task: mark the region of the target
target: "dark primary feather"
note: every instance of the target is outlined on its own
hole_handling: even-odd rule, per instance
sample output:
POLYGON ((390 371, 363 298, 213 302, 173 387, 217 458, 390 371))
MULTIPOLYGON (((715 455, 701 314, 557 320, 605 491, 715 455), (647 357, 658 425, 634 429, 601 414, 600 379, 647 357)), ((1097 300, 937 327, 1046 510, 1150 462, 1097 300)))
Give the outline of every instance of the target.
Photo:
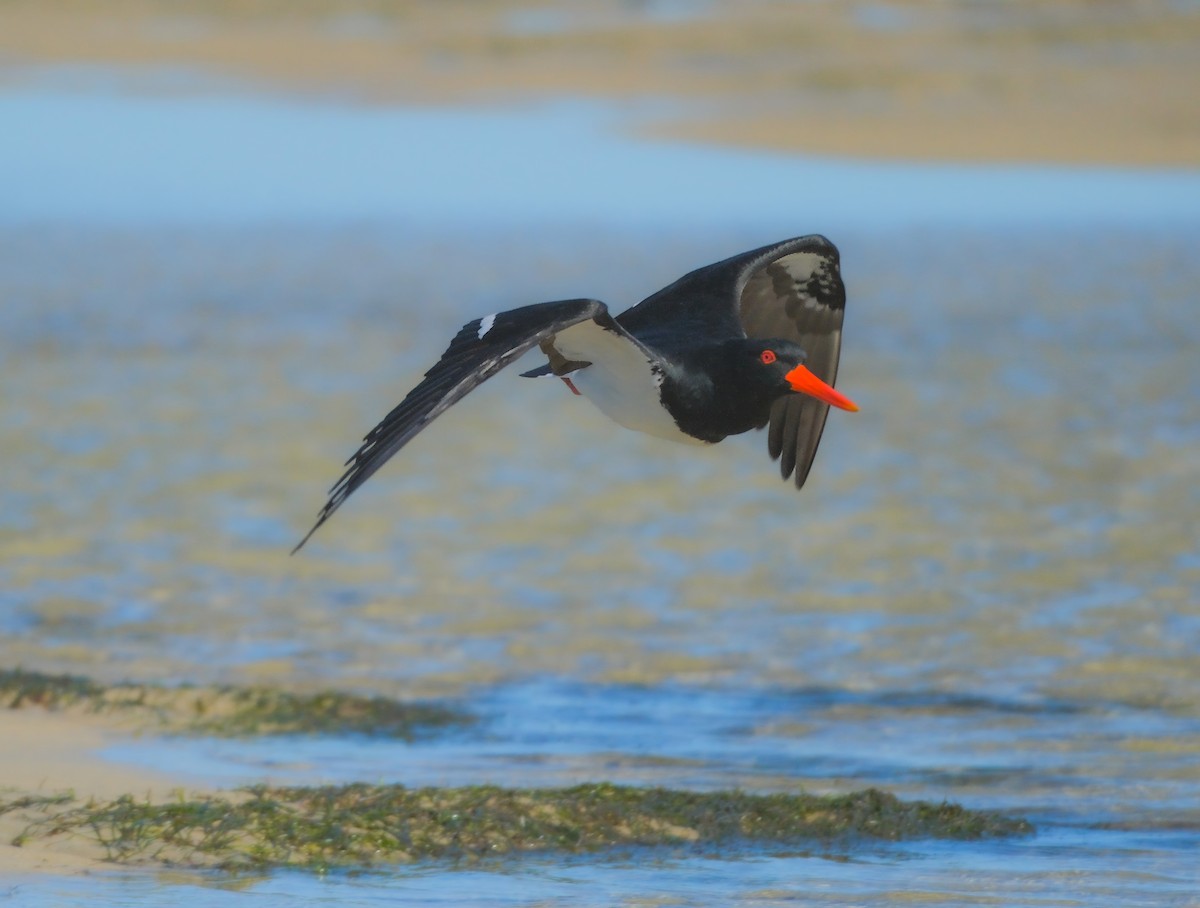
POLYGON ((438 416, 476 387, 542 341, 567 328, 591 318, 601 323, 611 322, 604 303, 590 298, 536 304, 496 314, 491 327, 481 339, 479 333, 483 320, 477 318, 462 327, 440 359, 425 375, 424 379, 366 436, 361 447, 347 462, 349 468, 331 489, 329 498, 314 525, 293 550, 294 555, 345 500, 391 457, 438 416))

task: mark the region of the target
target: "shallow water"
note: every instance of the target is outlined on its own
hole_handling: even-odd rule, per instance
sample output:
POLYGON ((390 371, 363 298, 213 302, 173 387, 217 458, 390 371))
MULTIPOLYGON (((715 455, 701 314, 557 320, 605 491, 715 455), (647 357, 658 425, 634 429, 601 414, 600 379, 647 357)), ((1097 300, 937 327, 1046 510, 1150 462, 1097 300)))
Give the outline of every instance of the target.
MULTIPOLYGON (((1115 193, 1104 219, 954 219, 900 230, 891 216, 836 233, 851 294, 841 385, 864 410, 832 416, 809 487, 799 494, 779 481, 758 436, 699 451, 620 431, 555 383, 500 376, 446 416, 379 474, 294 558, 287 558, 357 440, 409 387, 463 321, 506 305, 585 293, 629 303, 691 267, 778 237, 714 218, 665 235, 634 227, 417 228, 348 214, 302 226, 180 215, 164 226, 149 212, 82 225, 68 216, 0 226, 0 449, 9 479, 0 487, 0 664, 134 680, 257 682, 458 698, 483 718, 477 730, 412 746, 358 739, 283 742, 137 741, 101 757, 180 770, 200 782, 368 780, 425 784, 617 781, 715 788, 846 790, 869 783, 905 795, 1014 811, 1038 823, 1037 837, 1002 843, 910 843, 827 852, 661 853, 417 868, 365 878, 281 874, 236 885, 258 903, 636 904, 683 903, 1194 904, 1200 827, 1200 458, 1199 222, 1131 226, 1115 193)), ((229 881, 137 871, 104 878, 17 880, 8 894, 21 904, 206 904, 231 898, 229 881)), ((787 233, 830 228, 805 216, 787 233)))

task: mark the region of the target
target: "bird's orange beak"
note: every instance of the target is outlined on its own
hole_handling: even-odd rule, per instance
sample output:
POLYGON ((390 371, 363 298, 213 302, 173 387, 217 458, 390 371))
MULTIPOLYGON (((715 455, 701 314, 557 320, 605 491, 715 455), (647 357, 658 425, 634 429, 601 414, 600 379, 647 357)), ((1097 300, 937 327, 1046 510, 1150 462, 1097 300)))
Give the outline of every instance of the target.
POLYGON ((798 365, 784 376, 794 391, 808 395, 832 406, 854 412, 859 410, 858 405, 818 377, 803 365, 798 365))

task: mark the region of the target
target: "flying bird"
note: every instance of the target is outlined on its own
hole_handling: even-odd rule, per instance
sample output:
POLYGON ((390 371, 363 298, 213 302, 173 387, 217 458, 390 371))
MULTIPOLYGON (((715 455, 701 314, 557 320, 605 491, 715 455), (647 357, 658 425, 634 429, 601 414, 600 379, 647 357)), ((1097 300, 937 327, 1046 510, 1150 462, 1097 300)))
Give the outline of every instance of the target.
POLYGON ((368 434, 333 488, 315 523, 293 551, 299 550, 340 505, 392 456, 448 408, 533 347, 538 346, 548 362, 523 376, 556 376, 620 425, 670 440, 703 444, 768 426, 768 451, 780 463, 782 476, 802 487, 813 462, 830 405, 855 412, 859 407, 833 387, 838 367, 845 298, 837 248, 822 235, 807 235, 761 247, 694 270, 615 317, 603 302, 585 298, 539 303, 484 316, 465 324, 423 380, 368 434))

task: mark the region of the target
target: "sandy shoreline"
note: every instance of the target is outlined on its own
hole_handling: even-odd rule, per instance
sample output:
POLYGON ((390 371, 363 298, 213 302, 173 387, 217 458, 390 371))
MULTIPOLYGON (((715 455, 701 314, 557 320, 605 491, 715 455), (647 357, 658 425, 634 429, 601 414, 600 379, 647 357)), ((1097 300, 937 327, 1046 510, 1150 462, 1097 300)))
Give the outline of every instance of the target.
MULTIPOLYGON (((175 790, 193 790, 190 780, 164 772, 126 766, 102 759, 97 752, 132 733, 119 720, 72 711, 52 711, 33 709, 5 709, 0 716, 0 802, 29 794, 48 795, 70 791, 81 797, 115 798, 125 794, 166 799, 175 790)), ((33 839, 18 847, 10 843, 29 823, 29 815, 19 810, 0 815, 0 878, 22 873, 75 873, 108 867, 97 844, 67 837, 33 839)))
POLYGON ((371 101, 414 103, 483 103, 502 100, 571 97, 663 101, 679 110, 642 128, 659 135, 807 153, 913 159, 1063 162, 1195 167, 1200 161, 1200 121, 1194 95, 1200 80, 1200 9, 1158 4, 1060 3, 852 5, 831 2, 743 4, 727 0, 674 12, 609 0, 570 5, 492 0, 466 5, 335 0, 297 6, 266 0, 161 5, 150 0, 125 0, 100 7, 78 0, 0 4, 0 55, 10 78, 28 66, 79 65, 190 68, 271 88, 371 101))

